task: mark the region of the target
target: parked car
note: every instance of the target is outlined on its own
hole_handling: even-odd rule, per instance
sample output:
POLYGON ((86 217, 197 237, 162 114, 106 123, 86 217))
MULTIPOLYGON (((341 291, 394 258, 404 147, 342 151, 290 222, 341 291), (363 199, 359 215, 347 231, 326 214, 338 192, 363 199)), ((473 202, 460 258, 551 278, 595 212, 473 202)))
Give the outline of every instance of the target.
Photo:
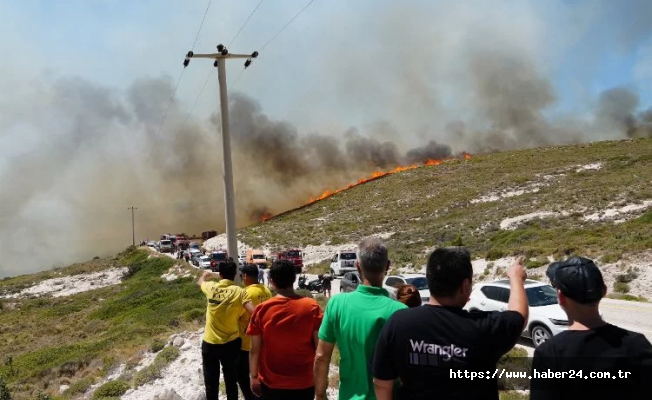
POLYGON ((153 241, 149 241, 148 243, 147 241, 147 246, 152 248, 156 248, 157 247, 157 243, 153 241))
POLYGON ((165 253, 170 253, 172 252, 172 248, 173 246, 171 241, 167 239, 163 239, 165 240, 160 240, 159 245, 160 252, 165 253))
POLYGON ((199 268, 210 268, 211 266, 211 261, 209 256, 201 255, 198 257, 199 263, 199 268))
POLYGON ((212 252, 209 257, 210 257, 210 266, 212 271, 214 272, 218 272, 219 266, 220 263, 228 260, 228 254, 226 250, 218 250, 212 252))
POLYGON ((194 265, 198 267, 199 267, 200 261, 200 257, 204 256, 203 255, 202 253, 192 253, 190 262, 194 265))
POLYGON ((427 284, 427 280, 425 274, 403 274, 399 275, 388 275, 383 283, 383 287, 390 293, 390 297, 396 299, 397 288, 402 285, 407 284, 414 285, 419 291, 423 305, 429 302, 430 295, 427 284))
POLYGON ((331 260, 330 271, 333 276, 341 276, 348 272, 353 272, 357 270, 355 265, 357 256, 355 250, 340 250, 333 256, 331 260))
POLYGON ((360 276, 358 272, 349 272, 345 273, 341 280, 340 285, 340 292, 344 293, 348 292, 352 292, 356 290, 359 285, 362 281, 360 276))
MULTIPOLYGON (((557 292, 551 285, 542 282, 531 280, 525 280, 525 289, 529 305, 529 318, 522 336, 532 339, 534 346, 538 347, 553 336, 567 330, 569 325, 568 317, 558 303, 557 292)), ((506 311, 510 292, 509 280, 498 280, 493 282, 484 283, 476 285, 472 291, 470 299, 465 308, 471 312, 486 311, 506 311)))

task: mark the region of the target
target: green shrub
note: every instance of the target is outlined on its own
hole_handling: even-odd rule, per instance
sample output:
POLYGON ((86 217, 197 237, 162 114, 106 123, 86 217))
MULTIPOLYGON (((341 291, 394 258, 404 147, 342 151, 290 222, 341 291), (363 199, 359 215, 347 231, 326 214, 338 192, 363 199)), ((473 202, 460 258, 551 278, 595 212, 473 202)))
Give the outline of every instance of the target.
POLYGON ((85 393, 92 385, 94 380, 90 377, 85 377, 71 384, 69 388, 66 392, 68 394, 72 395, 81 393, 85 393))
POLYGON ((162 367, 157 363, 155 362, 150 365, 142 369, 135 374, 133 381, 133 387, 136 388, 160 378, 162 378, 162 373, 161 375, 162 367))
POLYGON ((490 274, 491 270, 492 269, 488 267, 483 271, 483 275, 486 276, 490 274))
POLYGON ((120 380, 116 380, 114 381, 110 381, 102 385, 94 391, 93 398, 95 400, 105 397, 118 397, 122 395, 129 389, 129 385, 127 382, 120 380))
POLYGON ((161 339, 157 338, 158 339, 154 339, 150 346, 150 350, 152 353, 156 353, 162 350, 165 346, 165 344, 161 339))
POLYGON ((460 247, 464 246, 464 243, 462 238, 460 235, 456 235, 458 236, 452 241, 450 243, 451 246, 456 246, 460 247))
POLYGON ((12 397, 8 387, 7 386, 2 376, 0 376, 0 400, 12 400, 12 397))
POLYGON ((620 274, 616 276, 616 281, 622 283, 627 283, 631 282, 635 279, 638 278, 638 274, 633 271, 630 269, 627 273, 623 274, 620 274))
POLYGON ((202 319, 205 315, 205 309, 201 308, 203 309, 194 309, 187 311, 183 314, 183 317, 185 321, 189 322, 202 319))
POLYGON ((601 257, 600 261, 604 264, 609 264, 614 263, 618 261, 622 258, 622 254, 621 253, 611 252, 607 252, 606 254, 601 257))
POLYGON ((629 293, 630 289, 629 284, 625 282, 620 282, 616 281, 613 285, 613 288, 615 292, 624 293, 629 293))
POLYGON ((163 367, 164 366, 170 363, 179 357, 181 351, 175 346, 168 346, 161 351, 156 357, 155 362, 163 363, 163 367))
POLYGON ((39 392, 35 399, 36 400, 53 400, 51 396, 43 392, 39 392))
POLYGON ((501 258, 505 256, 504 252, 498 249, 492 248, 487 252, 485 256, 486 260, 496 260, 501 258))

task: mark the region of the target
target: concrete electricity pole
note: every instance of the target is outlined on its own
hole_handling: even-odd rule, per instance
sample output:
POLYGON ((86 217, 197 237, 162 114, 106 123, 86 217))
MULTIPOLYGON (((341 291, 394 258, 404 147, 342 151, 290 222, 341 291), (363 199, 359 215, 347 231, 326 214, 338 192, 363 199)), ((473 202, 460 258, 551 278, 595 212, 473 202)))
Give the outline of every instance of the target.
POLYGON ((134 210, 135 210, 139 209, 133 206, 126 209, 131 210, 132 218, 132 245, 135 246, 135 227, 134 210))
POLYGON ((214 66, 218 68, 218 77, 220 92, 221 120, 222 126, 223 162, 223 174, 225 197, 225 212, 227 243, 227 250, 230 257, 237 261, 238 256, 236 226, 235 200, 234 191, 232 165, 228 103, 228 97, 226 79, 226 66, 225 64, 227 59, 247 59, 244 65, 246 69, 251 63, 253 58, 258 57, 258 52, 254 52, 250 55, 236 54, 229 53, 225 46, 221 44, 217 46, 218 53, 208 54, 194 54, 192 51, 188 52, 184 62, 184 68, 188 65, 191 58, 206 58, 215 60, 214 66))

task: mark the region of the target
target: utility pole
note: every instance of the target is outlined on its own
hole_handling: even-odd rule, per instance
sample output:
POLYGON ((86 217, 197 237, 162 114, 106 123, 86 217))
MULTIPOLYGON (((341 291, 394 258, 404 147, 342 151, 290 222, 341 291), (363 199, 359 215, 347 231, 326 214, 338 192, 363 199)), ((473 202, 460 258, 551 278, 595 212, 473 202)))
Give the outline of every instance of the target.
POLYGON ((135 210, 139 209, 133 206, 126 209, 131 210, 132 218, 132 245, 135 246, 135 227, 134 210, 135 210))
POLYGON ((226 79, 226 59, 247 59, 244 64, 245 69, 250 66, 252 59, 258 57, 258 52, 254 52, 250 55, 238 54, 233 54, 229 53, 225 46, 221 44, 217 46, 218 52, 209 54, 195 54, 191 51, 188 52, 184 61, 184 67, 187 67, 191 58, 201 58, 214 59, 214 65, 218 70, 218 77, 220 92, 221 120, 222 127, 223 171, 223 176, 225 196, 225 213, 227 244, 227 249, 229 256, 237 260, 238 254, 237 243, 236 220, 232 165, 228 103, 228 97, 226 79))

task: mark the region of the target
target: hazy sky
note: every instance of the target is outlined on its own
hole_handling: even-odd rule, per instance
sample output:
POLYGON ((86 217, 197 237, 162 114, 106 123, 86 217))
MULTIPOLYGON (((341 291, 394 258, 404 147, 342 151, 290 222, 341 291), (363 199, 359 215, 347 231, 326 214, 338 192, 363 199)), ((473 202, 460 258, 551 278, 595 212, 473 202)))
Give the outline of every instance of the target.
MULTIPOLYGON (((516 39, 531 48, 541 69, 554 85, 559 101, 547 112, 582 111, 597 94, 610 87, 625 86, 637 91, 645 105, 652 103, 652 40, 649 35, 652 6, 650 1, 570 0, 526 1, 485 0, 463 1, 317 0, 273 42, 238 82, 237 89, 259 100, 267 114, 280 118, 288 118, 307 131, 338 122, 342 125, 369 123, 393 110, 391 106, 377 104, 360 112, 352 107, 365 107, 360 94, 347 90, 348 82, 336 79, 337 71, 349 69, 384 80, 389 88, 412 63, 455 64, 455 60, 424 60, 421 52, 428 54, 428 49, 420 46, 452 46, 454 39, 446 43, 427 41, 427 35, 437 33, 452 21, 467 23, 471 29, 490 20, 506 19, 515 30, 516 39), (378 54, 385 42, 389 46, 384 50, 386 65, 378 54), (403 70, 392 67, 397 61, 406 65, 403 70), (306 113, 306 105, 314 105, 310 113, 306 113)), ((140 77, 168 75, 174 80, 178 77, 184 55, 190 49, 207 4, 206 0, 152 0, 146 1, 92 0, 20 0, 0 0, 0 49, 3 55, 1 85, 10 83, 27 84, 38 75, 77 76, 120 90, 140 77)), ((261 47, 286 22, 308 2, 303 0, 266 0, 231 47, 231 51, 248 53, 261 47)), ((195 52, 212 52, 216 44, 230 41, 259 0, 213 0, 196 47, 195 52)), ((192 105, 211 66, 207 60, 193 60, 180 85, 178 97, 192 105)), ((197 107, 198 114, 203 115, 216 108, 216 80, 212 78, 197 107)), ((241 61, 229 63, 229 77, 233 80, 241 70, 241 61)), ((459 35, 465 28, 457 26, 451 35, 459 35)), ((391 95, 388 91, 378 90, 377 95, 391 95)), ((380 80, 373 79, 368 83, 377 85, 380 80)))

